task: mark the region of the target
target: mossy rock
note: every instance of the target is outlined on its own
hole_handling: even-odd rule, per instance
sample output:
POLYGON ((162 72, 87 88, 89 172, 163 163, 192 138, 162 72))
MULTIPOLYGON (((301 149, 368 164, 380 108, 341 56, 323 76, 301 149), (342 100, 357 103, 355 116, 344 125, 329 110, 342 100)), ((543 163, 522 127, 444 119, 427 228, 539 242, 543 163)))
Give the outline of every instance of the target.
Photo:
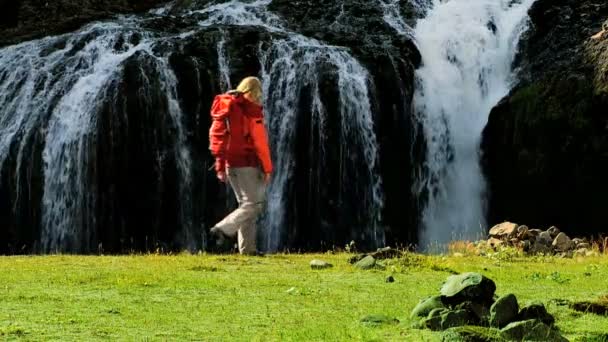
POLYGON ((446 307, 443 302, 441 296, 435 296, 422 299, 413 310, 411 314, 411 318, 420 317, 427 317, 432 310, 437 309, 445 309, 446 307))
POLYGON ((456 305, 468 300, 469 301, 478 302, 487 302, 492 301, 496 287, 494 281, 478 273, 471 272, 450 276, 443 285, 440 292, 445 298, 444 302, 456 305))
POLYGON ((492 306, 490 309, 490 318, 489 322, 491 326, 501 328, 516 320, 519 312, 519 307, 518 302, 514 294, 509 294, 499 298, 492 306))
POLYGON ((541 303, 533 303, 526 306, 521 309, 516 320, 521 321, 536 319, 550 326, 554 324, 555 320, 553 316, 547 312, 545 306, 541 303))
POLYGON ((450 328, 444 332, 442 340, 444 342, 499 342, 506 341, 500 337, 500 331, 495 329, 476 326, 464 326, 462 327, 450 328))
POLYGON ((362 270, 367 270, 372 269, 376 267, 376 259, 371 256, 367 256, 355 263, 354 266, 355 267, 362 270))
POLYGON ((470 301, 466 301, 453 307, 456 310, 465 310, 471 313, 473 318, 475 319, 475 324, 480 325, 489 325, 490 313, 490 305, 487 303, 477 303, 470 301))
POLYGON ((471 313, 465 310, 451 310, 453 311, 448 311, 441 314, 441 329, 445 330, 450 328, 459 327, 471 324, 475 322, 475 319, 473 318, 471 313))
POLYGON ((567 342, 568 340, 563 337, 557 330, 536 319, 530 319, 532 320, 519 321, 511 323, 501 330, 501 337, 510 341, 538 341, 567 342))

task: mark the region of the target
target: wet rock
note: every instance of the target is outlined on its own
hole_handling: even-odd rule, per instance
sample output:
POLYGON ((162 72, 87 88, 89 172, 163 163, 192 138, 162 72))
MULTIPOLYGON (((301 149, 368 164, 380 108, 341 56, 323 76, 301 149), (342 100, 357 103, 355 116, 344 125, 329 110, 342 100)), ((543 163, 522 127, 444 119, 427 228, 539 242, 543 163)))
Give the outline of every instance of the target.
POLYGON ((589 243, 580 243, 576 245, 576 248, 579 249, 590 249, 590 247, 591 247, 589 243))
POLYGON ((532 237, 535 238, 540 235, 541 232, 542 234, 542 230, 538 229, 530 229, 528 230, 528 234, 532 239, 532 237))
POLYGON ((512 322, 517 318, 519 311, 519 306, 516 297, 512 294, 508 294, 497 299, 490 309, 490 325, 494 327, 502 328, 512 322))

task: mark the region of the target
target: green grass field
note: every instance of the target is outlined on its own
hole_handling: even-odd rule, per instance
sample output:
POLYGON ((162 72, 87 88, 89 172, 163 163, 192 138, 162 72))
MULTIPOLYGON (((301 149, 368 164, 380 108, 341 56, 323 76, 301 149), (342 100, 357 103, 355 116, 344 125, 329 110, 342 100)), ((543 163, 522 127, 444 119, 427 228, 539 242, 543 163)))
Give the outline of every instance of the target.
POLYGON ((608 294, 608 257, 568 258, 524 258, 496 255, 492 257, 426 257, 409 254, 408 258, 390 261, 386 270, 360 271, 347 264, 349 254, 284 255, 253 257, 183 254, 185 255, 0 257, 0 340, 63 341, 123 340, 130 341, 354 341, 441 341, 441 333, 412 329, 409 314, 420 298, 437 293, 442 282, 452 272, 477 271, 496 281, 498 294, 515 293, 521 303, 535 300, 543 302, 556 317, 558 326, 566 337, 573 341, 608 332, 608 317, 579 313, 559 304, 555 299, 580 300, 591 299, 608 294), (383 314, 399 318, 398 325, 370 326, 359 322, 367 314, 383 314), (312 271, 308 263, 316 257, 334 264, 332 269, 312 271), (394 275, 395 283, 384 282, 387 275, 394 275))

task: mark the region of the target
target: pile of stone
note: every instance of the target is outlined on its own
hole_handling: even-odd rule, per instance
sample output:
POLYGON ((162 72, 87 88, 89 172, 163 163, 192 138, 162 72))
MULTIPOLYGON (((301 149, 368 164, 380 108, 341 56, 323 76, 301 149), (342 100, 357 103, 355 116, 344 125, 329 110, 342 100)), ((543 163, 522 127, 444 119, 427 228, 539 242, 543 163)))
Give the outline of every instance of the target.
POLYGON ((475 333, 480 340, 497 341, 507 340, 528 341, 567 341, 554 326, 555 319, 542 304, 536 303, 520 308, 516 297, 511 293, 495 299, 496 284, 492 280, 478 273, 466 273, 457 275, 450 276, 440 290, 440 295, 423 299, 412 311, 411 317, 417 321, 416 326, 420 328, 426 328, 436 331, 446 331, 447 340, 454 340, 455 335, 467 333, 467 339, 471 338, 470 334, 475 333), (461 328, 467 326, 476 326, 481 327, 473 332, 461 328))
POLYGON ((576 238, 572 239, 567 235, 554 226, 545 231, 538 229, 531 229, 524 225, 508 222, 504 222, 493 227, 489 233, 489 239, 484 242, 487 246, 496 249, 502 246, 513 246, 519 248, 529 254, 561 254, 564 256, 570 256, 577 255, 588 256, 593 254, 590 243, 585 239, 576 238))
POLYGON ((379 260, 391 259, 398 258, 404 255, 404 252, 390 247, 378 248, 375 252, 363 254, 359 254, 354 256, 349 259, 349 263, 355 267, 363 270, 374 269, 384 269, 385 265, 379 260))

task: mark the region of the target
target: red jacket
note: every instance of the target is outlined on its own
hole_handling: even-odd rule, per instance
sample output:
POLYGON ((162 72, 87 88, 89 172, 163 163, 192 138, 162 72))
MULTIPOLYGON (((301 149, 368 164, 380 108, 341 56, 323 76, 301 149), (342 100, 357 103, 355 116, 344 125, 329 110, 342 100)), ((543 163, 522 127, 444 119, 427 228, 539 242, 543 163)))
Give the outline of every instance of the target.
POLYGON ((215 97, 211 110, 212 123, 209 134, 210 148, 212 154, 216 159, 215 168, 217 172, 224 172, 226 167, 261 167, 264 173, 271 173, 273 170, 267 134, 264 124, 263 107, 248 100, 243 95, 229 94, 222 94, 215 97))

